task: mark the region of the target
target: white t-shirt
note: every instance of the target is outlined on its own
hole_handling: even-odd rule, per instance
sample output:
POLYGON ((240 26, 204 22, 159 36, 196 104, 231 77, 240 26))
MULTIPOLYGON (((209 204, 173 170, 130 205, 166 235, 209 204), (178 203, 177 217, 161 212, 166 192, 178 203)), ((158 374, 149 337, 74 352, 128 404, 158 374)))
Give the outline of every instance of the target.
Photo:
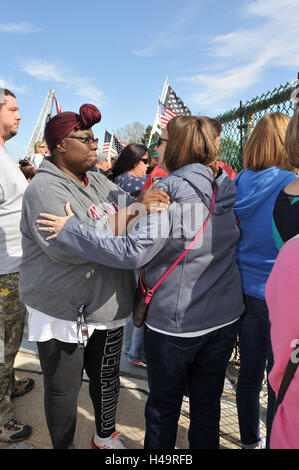
POLYGON ((24 175, 18 167, 17 163, 13 161, 6 150, 0 145, 0 275, 18 272, 22 254, 21 238, 20 225, 23 195, 26 189, 28 184, 24 175))
POLYGON ((202 336, 227 326, 235 322, 240 318, 237 318, 232 321, 218 326, 203 330, 193 332, 179 333, 173 333, 158 329, 151 326, 146 323, 147 327, 152 330, 165 335, 179 337, 183 337, 187 338, 196 337, 202 336))
POLYGON ((35 169, 36 170, 39 166, 43 160, 44 156, 40 154, 34 154, 32 158, 32 163, 35 169))
MULTIPOLYGON (((76 321, 61 320, 41 312, 26 305, 28 313, 28 340, 33 341, 44 342, 53 339, 68 343, 78 343, 77 329, 77 325, 76 321)), ((89 338, 96 328, 98 330, 115 329, 124 326, 128 321, 128 319, 120 319, 122 320, 113 321, 109 323, 101 324, 103 323, 87 324, 89 338)), ((82 339, 81 331, 78 339, 82 339)))

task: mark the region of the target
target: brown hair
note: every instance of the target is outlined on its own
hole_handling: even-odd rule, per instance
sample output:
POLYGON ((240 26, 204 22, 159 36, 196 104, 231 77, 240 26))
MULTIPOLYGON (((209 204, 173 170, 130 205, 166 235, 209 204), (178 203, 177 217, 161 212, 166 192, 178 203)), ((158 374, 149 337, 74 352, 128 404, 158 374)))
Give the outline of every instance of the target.
POLYGON ((169 136, 165 151, 164 158, 165 163, 170 173, 188 164, 196 163, 200 163, 206 166, 210 166, 213 170, 214 176, 218 174, 218 166, 216 162, 217 150, 214 140, 212 127, 207 118, 201 116, 197 117, 193 116, 177 116, 169 121, 167 125, 167 130, 169 136))
POLYGON ((285 138, 285 147, 291 166, 292 164, 295 168, 299 168, 299 108, 297 108, 293 116, 288 125, 285 138))
POLYGON ((213 134, 213 138, 215 139, 221 135, 222 131, 222 126, 220 122, 215 119, 211 118, 207 116, 200 116, 205 119, 206 119, 211 126, 213 134))
POLYGON ((6 96, 12 96, 13 98, 17 98, 16 97, 13 92, 5 88, 0 88, 0 110, 2 106, 6 102, 5 97, 6 96))
POLYGON ((247 141, 244 151, 244 168, 247 168, 256 171, 262 170, 276 166, 283 169, 294 171, 295 169, 288 159, 285 147, 285 137, 286 131, 290 118, 286 115, 279 112, 265 114, 258 122, 247 141))

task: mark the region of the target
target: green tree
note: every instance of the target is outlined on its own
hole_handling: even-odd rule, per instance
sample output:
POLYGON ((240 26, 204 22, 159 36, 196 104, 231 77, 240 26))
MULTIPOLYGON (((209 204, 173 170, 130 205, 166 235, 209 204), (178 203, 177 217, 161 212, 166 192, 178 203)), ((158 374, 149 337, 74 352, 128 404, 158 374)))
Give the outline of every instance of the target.
POLYGON ((142 144, 146 146, 147 148, 148 146, 148 145, 150 137, 152 130, 152 126, 150 125, 149 124, 146 128, 142 138, 142 144))
POLYGON ((237 173, 241 170, 243 166, 242 155, 240 155, 240 147, 232 138, 228 137, 223 137, 220 142, 219 155, 219 159, 223 161, 233 168, 237 173))

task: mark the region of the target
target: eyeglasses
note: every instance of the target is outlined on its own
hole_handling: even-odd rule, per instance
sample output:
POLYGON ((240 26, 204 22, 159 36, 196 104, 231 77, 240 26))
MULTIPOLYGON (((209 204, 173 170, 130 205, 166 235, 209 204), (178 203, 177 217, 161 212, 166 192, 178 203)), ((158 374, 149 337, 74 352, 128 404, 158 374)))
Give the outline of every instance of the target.
POLYGON ((159 137, 157 142, 156 145, 158 147, 162 144, 163 140, 165 142, 168 142, 168 140, 161 137, 159 137))
POLYGON ((82 143, 88 145, 94 144, 98 145, 98 138, 94 139, 95 138, 88 136, 89 137, 69 136, 64 138, 71 138, 79 140, 82 143))
POLYGON ((145 164, 149 164, 150 159, 148 158, 144 158, 146 159, 141 159, 141 161, 145 164))

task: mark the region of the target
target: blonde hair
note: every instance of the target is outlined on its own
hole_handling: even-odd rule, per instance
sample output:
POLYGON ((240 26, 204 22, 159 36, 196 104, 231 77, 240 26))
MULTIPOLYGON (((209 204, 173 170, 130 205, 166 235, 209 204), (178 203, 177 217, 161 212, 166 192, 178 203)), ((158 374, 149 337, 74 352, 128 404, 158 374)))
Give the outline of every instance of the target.
POLYGON ((285 146, 288 157, 290 164, 294 166, 295 168, 299 168, 299 108, 297 108, 293 116, 288 125, 286 133, 285 142, 285 146))
POLYGON ((258 122, 251 134, 246 144, 244 151, 244 168, 247 168, 256 171, 262 170, 276 166, 283 169, 294 171, 295 169, 288 159, 285 147, 285 140, 286 130, 290 120, 288 116, 279 112, 265 114, 258 122))
POLYGON ((216 162, 217 148, 214 141, 213 128, 206 117, 184 116, 177 116, 169 121, 167 125, 168 136, 168 140, 165 151, 164 157, 164 161, 169 172, 174 171, 188 164, 199 163, 211 167, 215 177, 219 169, 216 162))
POLYGON ((46 145, 45 142, 39 141, 35 143, 34 147, 35 153, 39 153, 38 152, 40 148, 41 143, 42 145, 46 145))

